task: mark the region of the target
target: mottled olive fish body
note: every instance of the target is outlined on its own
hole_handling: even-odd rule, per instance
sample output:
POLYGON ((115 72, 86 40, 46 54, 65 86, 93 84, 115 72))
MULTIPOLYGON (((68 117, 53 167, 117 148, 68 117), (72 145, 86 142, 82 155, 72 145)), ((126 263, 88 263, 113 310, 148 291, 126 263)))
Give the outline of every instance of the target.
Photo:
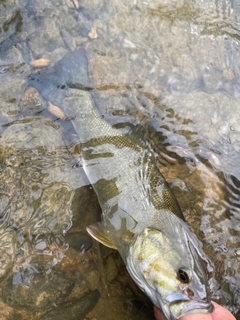
POLYGON ((72 121, 81 143, 83 163, 85 172, 97 195, 102 209, 102 221, 88 227, 88 232, 97 240, 105 245, 118 250, 122 257, 131 276, 137 284, 148 296, 156 306, 162 309, 168 319, 177 319, 186 314, 200 312, 206 313, 212 312, 213 308, 208 295, 207 282, 203 266, 203 255, 198 242, 185 223, 177 201, 155 163, 154 156, 143 139, 138 138, 138 126, 128 122, 122 117, 121 123, 116 126, 110 125, 98 111, 88 91, 83 90, 79 92, 80 105, 72 111, 72 121))

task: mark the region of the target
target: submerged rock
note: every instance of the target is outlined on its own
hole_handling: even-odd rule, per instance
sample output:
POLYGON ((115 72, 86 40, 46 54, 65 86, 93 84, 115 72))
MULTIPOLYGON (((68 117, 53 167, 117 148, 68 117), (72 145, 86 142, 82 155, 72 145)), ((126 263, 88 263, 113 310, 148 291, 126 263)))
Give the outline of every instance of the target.
MULTIPOLYGON (((4 275, 8 270, 10 261, 15 261, 15 268, 31 268, 31 256, 35 254, 47 254, 47 250, 51 251, 49 246, 56 243, 59 247, 63 246, 64 240, 60 237, 70 228, 72 215, 71 206, 71 201, 75 188, 81 186, 81 175, 78 168, 73 169, 71 163, 71 157, 63 144, 60 127, 56 126, 52 121, 41 118, 37 118, 10 124, 2 135, 0 141, 0 156, 1 168, 0 173, 1 181, 0 185, 1 191, 1 220, 2 255, 6 259, 0 267, 0 274, 4 275), (44 245, 38 245, 41 241, 44 245)), ((48 255, 50 260, 46 263, 48 270, 61 259, 61 254, 57 257, 48 255)))
POLYGON ((70 233, 66 235, 65 240, 68 243, 69 247, 74 249, 83 253, 91 248, 92 244, 92 239, 89 235, 82 232, 76 232, 74 233, 70 233))
POLYGON ((29 81, 30 85, 34 87, 41 95, 45 99, 55 105, 61 106, 62 100, 66 93, 68 88, 72 88, 83 89, 88 87, 89 83, 87 75, 87 61, 85 53, 83 49, 80 49, 76 51, 71 53, 67 53, 61 60, 56 63, 54 67, 45 69, 41 69, 37 74, 34 73, 30 75, 29 81))
POLYGON ((61 305, 57 308, 50 312, 45 316, 40 319, 43 320, 64 320, 68 319, 75 320, 83 320, 85 316, 89 313, 89 311, 93 309, 97 302, 100 296, 100 295, 99 291, 95 290, 85 295, 84 297, 67 302, 61 305))
POLYGON ((27 270, 20 270, 17 274, 9 276, 8 278, 2 286, 4 289, 2 298, 5 303, 14 308, 25 308, 33 311, 50 309, 56 305, 58 305, 63 302, 73 289, 76 277, 75 275, 70 273, 58 266, 55 266, 50 273, 47 272, 45 264, 50 260, 45 257, 38 256, 32 258, 31 265, 27 270), (30 279, 29 287, 26 286, 28 283, 30 279))

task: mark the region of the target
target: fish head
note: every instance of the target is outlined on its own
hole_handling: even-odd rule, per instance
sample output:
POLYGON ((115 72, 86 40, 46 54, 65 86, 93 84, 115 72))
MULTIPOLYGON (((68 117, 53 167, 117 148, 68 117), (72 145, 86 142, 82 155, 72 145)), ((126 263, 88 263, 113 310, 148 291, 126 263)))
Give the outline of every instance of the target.
MULTIPOLYGON (((145 228, 143 232, 133 238, 129 247, 128 255, 126 265, 129 272, 132 277, 138 285, 147 295, 150 298, 154 305, 162 309, 168 319, 177 319, 185 315, 195 313, 209 313, 213 311, 213 306, 210 301, 206 276, 201 257, 187 235, 180 241, 173 237, 165 234, 157 229, 149 228, 145 228)), ((183 235, 185 231, 183 227, 183 235)))

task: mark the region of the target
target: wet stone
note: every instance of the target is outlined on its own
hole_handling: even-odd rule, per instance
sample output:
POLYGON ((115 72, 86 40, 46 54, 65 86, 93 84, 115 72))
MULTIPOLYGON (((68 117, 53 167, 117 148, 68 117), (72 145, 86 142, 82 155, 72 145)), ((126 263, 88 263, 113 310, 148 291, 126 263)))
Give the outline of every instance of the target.
POLYGON ((51 68, 53 66, 59 61, 66 55, 68 51, 64 48, 60 47, 61 48, 56 48, 51 54, 51 60, 50 64, 51 68))
POLYGON ((59 6, 61 2, 61 0, 57 0, 52 3, 51 1, 45 0, 43 0, 39 2, 38 1, 30 2, 31 4, 32 10, 33 10, 39 13, 39 15, 45 13, 47 17, 48 16, 51 15, 52 12, 56 12, 57 9, 59 9, 59 6))
POLYGON ((14 71, 22 67, 25 63, 23 56, 19 49, 14 46, 11 48, 6 52, 5 53, 3 57, 1 57, 1 65, 9 65, 12 67, 7 71, 14 71))
MULTIPOLYGON (((87 40, 87 38, 86 38, 91 29, 91 23, 88 22, 88 21, 80 19, 81 20, 75 21, 74 29, 73 27, 70 34, 76 39, 78 37, 82 38, 83 39, 87 40)), ((69 25, 68 26, 69 28, 69 25)))
POLYGON ((130 299, 124 303, 124 307, 127 312, 132 320, 150 320, 154 319, 154 316, 152 310, 148 309, 140 300, 130 299))
POLYGON ((216 91, 220 88, 221 84, 222 75, 221 71, 216 68, 212 67, 208 67, 210 68, 207 68, 203 75, 203 81, 206 92, 211 93, 215 92, 216 91))
POLYGON ((97 302, 100 296, 100 295, 99 291, 95 290, 87 294, 83 297, 80 299, 70 301, 65 303, 61 305, 57 308, 53 310, 43 317, 42 316, 41 320, 64 320, 68 319, 75 320, 81 320, 93 309, 97 302))
POLYGON ((41 70, 37 73, 31 74, 29 83, 41 94, 43 98, 55 105, 60 106, 63 98, 66 94, 68 87, 81 89, 87 87, 88 87, 87 66, 87 61, 84 49, 80 49, 78 50, 67 54, 51 68, 46 68, 41 70))
MULTIPOLYGON (((3 278, 13 270, 12 279, 13 291, 13 295, 18 295, 17 287, 29 301, 28 293, 23 286, 29 286, 42 274, 48 274, 51 282, 51 268, 64 257, 61 248, 65 238, 61 235, 69 229, 72 214, 70 208, 73 190, 79 186, 80 178, 69 162, 69 156, 65 147, 59 148, 63 143, 59 129, 54 127, 54 123, 45 119, 38 118, 31 121, 16 123, 9 125, 1 136, 0 167, 1 188, 0 207, 2 216, 1 233, 0 239, 1 243, 0 277, 3 278), (36 262, 35 257, 39 256, 43 259, 36 262), (38 267, 42 260, 45 266, 38 267), (70 187, 73 182, 74 186, 70 187)), ((22 304, 9 294, 10 304, 22 304)), ((36 285, 32 287, 39 290, 40 286, 36 285)), ((31 305, 30 301, 27 305, 31 305)))
POLYGON ((88 35, 90 39, 96 39, 98 36, 97 32, 97 28, 96 27, 92 27, 92 28, 88 35))
POLYGON ((0 55, 0 81, 1 85, 0 92, 0 123, 6 123, 8 118, 11 121, 15 120, 18 116, 20 111, 19 105, 19 101, 21 97, 22 93, 26 86, 26 80, 29 73, 30 67, 26 65, 20 51, 14 47, 5 52, 0 55))
POLYGON ((73 232, 75 233, 70 233, 66 235, 65 240, 68 243, 69 247, 74 249, 83 253, 90 249, 92 245, 92 240, 90 236, 82 232, 73 232))
POLYGON ((11 319, 12 320, 25 320, 23 319, 33 320, 29 317, 27 317, 25 312, 22 313, 21 311, 14 309, 13 309, 5 304, 0 300, 0 319, 7 320, 11 319))
MULTIPOLYGON (((4 19, 0 20, 1 21, 0 26, 3 31, 3 38, 1 38, 1 45, 6 45, 7 47, 7 40, 11 37, 17 36, 17 34, 21 32, 22 27, 23 23, 22 14, 20 9, 18 5, 15 5, 15 8, 11 10, 8 8, 10 12, 10 14, 6 12, 5 13, 4 19), (6 40, 5 44, 4 40, 6 40)), ((3 13, 5 8, 0 7, 0 11, 3 13)))
POLYGON ((59 107, 54 105, 50 102, 48 104, 48 111, 54 116, 58 119, 65 120, 65 115, 61 109, 59 107))
POLYGON ((113 256, 111 255, 107 257, 105 267, 106 272, 106 276, 108 281, 109 282, 113 281, 117 275, 119 271, 117 267, 113 256))
POLYGON ((100 272, 96 270, 91 270, 86 276, 86 280, 88 288, 91 290, 96 290, 98 288, 100 281, 100 272))
POLYGON ((76 49, 76 42, 74 38, 72 38, 68 31, 62 30, 61 34, 65 44, 66 44, 66 47, 71 51, 75 51, 76 49))
MULTIPOLYGON (((51 273, 47 274, 43 263, 42 270, 39 266, 41 263, 41 257, 36 257, 35 265, 39 265, 34 268, 28 270, 28 276, 33 276, 31 286, 28 288, 24 286, 16 284, 17 280, 16 274, 10 275, 2 285, 3 290, 2 291, 3 293, 2 298, 5 303, 10 306, 16 308, 26 308, 29 310, 38 310, 49 309, 56 305, 61 304, 71 292, 74 286, 76 275, 65 270, 59 265, 57 265, 53 268, 51 273)), ((19 277, 24 276, 19 274, 19 277)))
POLYGON ((30 65, 35 68, 40 68, 48 66, 50 64, 50 60, 42 58, 40 59, 34 60, 30 62, 30 65))
POLYGON ((80 4, 80 8, 83 12, 85 16, 91 19, 95 19, 98 18, 100 14, 104 7, 104 2, 103 2, 99 0, 95 0, 91 1, 83 0, 84 1, 80 1, 79 6, 80 4))
POLYGON ((24 115, 32 115, 38 112, 40 112, 46 109, 46 103, 42 98, 36 89, 32 87, 28 87, 24 93, 22 97, 20 102, 20 106, 21 110, 24 115))
MULTIPOLYGON (((8 231, 1 235, 0 239, 1 243, 0 254, 0 280, 2 281, 7 275, 11 270, 14 264, 14 255, 16 239, 16 235, 15 235, 14 231, 8 231)), ((7 199, 5 198, 6 199, 1 198, 0 202, 2 206, 7 199)))
POLYGON ((79 4, 77 0, 66 0, 67 6, 72 9, 75 8, 73 9, 78 9, 79 8, 79 4))
POLYGON ((71 210, 73 213, 72 221, 73 227, 81 228, 84 229, 91 224, 95 222, 99 218, 101 211, 101 209, 99 205, 97 197, 92 187, 86 186, 85 186, 76 190, 72 202, 71 206, 71 210), (81 210, 78 209, 81 208, 81 210))
POLYGON ((59 21, 58 17, 54 17, 54 18, 47 17, 42 21, 42 25, 41 28, 35 30, 29 37, 30 40, 29 43, 30 48, 34 55, 34 57, 38 57, 46 52, 51 52, 57 47, 64 47, 64 42, 60 34, 59 21), (38 41, 40 37, 42 41, 38 41))

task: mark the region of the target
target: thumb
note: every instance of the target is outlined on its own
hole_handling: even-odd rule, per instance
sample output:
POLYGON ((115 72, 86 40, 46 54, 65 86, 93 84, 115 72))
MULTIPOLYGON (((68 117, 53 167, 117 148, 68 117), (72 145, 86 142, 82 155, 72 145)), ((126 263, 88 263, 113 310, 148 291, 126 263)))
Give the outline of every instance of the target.
POLYGON ((215 320, 221 319, 228 320, 236 320, 236 318, 226 309, 215 302, 212 301, 213 305, 214 305, 215 309, 212 315, 212 319, 215 320))
MULTIPOLYGON (((193 314, 185 316, 184 316, 179 319, 181 320, 213 320, 212 316, 210 315, 212 314, 193 314)), ((221 319, 220 317, 219 320, 221 319)))
POLYGON ((154 305, 154 315, 156 319, 157 320, 167 320, 162 311, 156 307, 154 305))
MULTIPOLYGON (((191 314, 193 315, 189 315, 181 317, 179 320, 213 320, 211 314, 191 314)), ((167 320, 162 311, 159 309, 155 307, 154 308, 154 313, 156 320, 167 320)), ((214 320, 218 320, 222 318, 221 317, 218 319, 214 319, 214 320)), ((223 319, 226 320, 233 320, 231 319, 223 319)))

